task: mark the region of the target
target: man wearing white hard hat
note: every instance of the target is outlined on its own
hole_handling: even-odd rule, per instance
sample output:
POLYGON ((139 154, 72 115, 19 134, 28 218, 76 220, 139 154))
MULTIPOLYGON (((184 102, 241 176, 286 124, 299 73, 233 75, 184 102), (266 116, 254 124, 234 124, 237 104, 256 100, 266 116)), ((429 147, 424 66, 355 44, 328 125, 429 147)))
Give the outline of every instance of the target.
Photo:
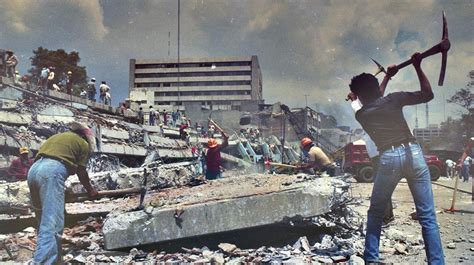
POLYGON ((86 168, 89 157, 95 145, 95 139, 91 130, 87 125, 77 122, 73 122, 69 125, 70 131, 54 135, 44 142, 40 148, 33 164, 29 171, 27 180, 30 191, 31 199, 32 204, 35 210, 35 215, 39 222, 37 243, 33 259, 34 264, 46 264, 61 263, 62 259, 61 252, 61 238, 64 226, 65 182, 69 175, 77 174, 81 183, 87 191, 90 197, 95 197, 98 193, 92 186, 86 168))

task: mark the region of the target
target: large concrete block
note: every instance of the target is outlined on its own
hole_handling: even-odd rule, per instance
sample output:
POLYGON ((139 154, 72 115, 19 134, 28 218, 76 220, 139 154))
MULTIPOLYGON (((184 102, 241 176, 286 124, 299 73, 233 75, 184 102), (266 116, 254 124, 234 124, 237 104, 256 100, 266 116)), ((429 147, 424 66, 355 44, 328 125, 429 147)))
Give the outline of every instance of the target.
POLYGON ((60 106, 54 105, 49 107, 48 107, 41 111, 37 116, 37 118, 38 122, 43 123, 50 123, 61 122, 68 123, 74 121, 74 115, 72 111, 66 108, 60 106))
POLYGON ((127 140, 129 139, 129 135, 128 131, 123 130, 109 129, 105 127, 103 127, 101 128, 102 132, 102 135, 108 138, 112 138, 117 139, 127 140))
POLYGON ((21 91, 14 89, 10 87, 0 87, 0 99, 18 100, 23 98, 22 94, 24 94, 21 91))
MULTIPOLYGON (((104 223, 103 230, 106 249, 116 249, 203 235, 267 225, 281 222, 292 218, 309 217, 317 216, 329 212, 331 205, 332 198, 330 179, 318 179, 281 188, 275 190, 253 191, 256 193, 243 193, 242 182, 237 179, 220 187, 222 194, 234 194, 234 192, 225 190, 231 186, 235 189, 240 189, 239 194, 233 197, 223 197, 214 200, 211 195, 201 194, 195 191, 188 191, 188 193, 201 195, 201 201, 188 201, 180 196, 180 203, 159 208, 154 208, 152 212, 137 211, 117 214, 109 216, 104 223), (178 218, 174 217, 177 211, 182 213, 178 218)), ((270 181, 278 181, 279 177, 273 177, 270 181)), ((265 181, 258 177, 253 181, 265 181)), ((213 193, 220 193, 215 189, 213 193)))
POLYGON ((0 111, 0 123, 4 123, 16 125, 25 125, 25 126, 31 123, 32 122, 31 115, 29 114, 24 114, 16 113, 12 112, 0 111))

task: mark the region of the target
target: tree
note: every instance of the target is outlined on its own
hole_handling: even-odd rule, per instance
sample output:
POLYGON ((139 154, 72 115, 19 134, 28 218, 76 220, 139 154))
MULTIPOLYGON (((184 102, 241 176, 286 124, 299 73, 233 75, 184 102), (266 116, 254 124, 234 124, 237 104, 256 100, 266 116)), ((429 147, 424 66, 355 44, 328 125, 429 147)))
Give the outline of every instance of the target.
POLYGON ((32 68, 27 71, 31 74, 32 80, 36 80, 39 78, 42 68, 51 66, 55 67, 55 76, 57 84, 58 83, 66 78, 65 77, 68 71, 72 71, 72 81, 74 85, 75 83, 74 89, 77 94, 79 87, 86 85, 87 81, 87 76, 86 67, 77 65, 80 61, 80 57, 78 52, 74 51, 67 53, 64 49, 53 50, 49 50, 40 46, 36 50, 32 50, 34 55, 30 58, 32 66, 32 68))
POLYGON ((474 87, 474 70, 471 70, 468 75, 471 79, 466 86, 466 87, 459 90, 446 102, 456 104, 463 108, 461 119, 464 129, 464 135, 470 138, 472 134, 472 129, 474 129, 474 93, 472 93, 472 87, 474 87))

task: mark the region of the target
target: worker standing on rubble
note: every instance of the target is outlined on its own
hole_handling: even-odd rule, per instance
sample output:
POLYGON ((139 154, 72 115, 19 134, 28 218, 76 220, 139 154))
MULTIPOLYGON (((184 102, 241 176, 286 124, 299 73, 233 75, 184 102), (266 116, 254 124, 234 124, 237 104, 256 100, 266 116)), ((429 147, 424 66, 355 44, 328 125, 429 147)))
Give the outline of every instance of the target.
POLYGON ((70 127, 71 131, 57 134, 52 136, 42 144, 39 150, 35 161, 28 174, 28 183, 32 205, 35 210, 35 215, 39 222, 38 234, 36 248, 33 258, 33 264, 46 264, 61 263, 62 259, 61 254, 62 250, 61 243, 61 238, 64 226, 65 182, 69 175, 77 174, 81 183, 87 191, 90 197, 95 197, 98 193, 92 186, 86 168, 89 156, 95 145, 95 139, 91 130, 87 125, 76 122, 71 122, 70 127))
POLYGON ((5 63, 6 65, 6 69, 7 77, 14 78, 15 78, 15 73, 16 67, 18 63, 18 59, 14 52, 10 50, 6 51, 6 53, 7 55, 5 63))
POLYGON ((88 99, 95 102, 96 101, 95 96, 96 98, 96 87, 95 85, 96 79, 93 77, 88 83, 87 85, 88 99))
POLYGON ((18 158, 14 159, 11 164, 8 171, 8 175, 13 178, 16 181, 26 180, 28 172, 33 163, 33 161, 29 156, 29 151, 27 147, 22 147, 18 150, 20 154, 18 158))
POLYGON ((70 95, 72 95, 73 86, 72 79, 72 72, 70 71, 68 71, 66 77, 66 93, 70 95))
POLYGON ((111 91, 110 90, 110 88, 106 83, 106 81, 102 81, 100 86, 99 87, 99 95, 100 103, 105 104, 107 104, 107 98, 106 100, 107 92, 111 91))
POLYGON ((309 161, 308 163, 300 166, 300 168, 304 168, 319 169, 319 171, 325 172, 331 177, 335 175, 335 171, 336 167, 335 163, 326 155, 322 149, 316 146, 310 138, 306 137, 301 140, 301 149, 308 155, 309 161))
POLYGON ((157 114, 152 105, 150 105, 149 108, 149 125, 153 126, 156 125, 156 120, 157 114))
MULTIPOLYGON (((421 226, 428 264, 444 264, 444 256, 436 216, 431 185, 431 177, 421 148, 412 134, 403 115, 403 107, 407 105, 414 105, 427 102, 434 98, 429 81, 420 67, 422 59, 420 53, 415 53, 411 59, 420 83, 420 92, 396 92, 383 97, 380 92, 378 81, 372 74, 363 73, 352 78, 349 88, 361 102, 363 106, 354 114, 357 120, 375 143, 381 155, 373 189, 368 214, 364 256, 365 261, 369 263, 379 263, 379 249, 381 229, 385 210, 394 190, 403 175, 406 178, 412 194, 421 226)), ((392 78, 399 70, 394 65, 387 68, 387 75, 392 78)))
POLYGON ((223 142, 220 146, 215 138, 210 138, 208 141, 208 149, 205 157, 206 165, 206 179, 213 180, 221 177, 221 164, 222 166, 221 157, 221 150, 228 146, 228 135, 222 131, 221 132, 223 138, 223 142))

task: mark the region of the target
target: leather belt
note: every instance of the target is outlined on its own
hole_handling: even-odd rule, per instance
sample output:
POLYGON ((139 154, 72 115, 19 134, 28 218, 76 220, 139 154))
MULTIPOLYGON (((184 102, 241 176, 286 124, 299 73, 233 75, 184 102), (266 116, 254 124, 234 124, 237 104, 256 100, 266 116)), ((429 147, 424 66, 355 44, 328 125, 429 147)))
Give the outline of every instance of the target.
POLYGON ((402 147, 407 147, 411 145, 412 144, 417 144, 416 140, 411 140, 413 141, 403 141, 395 143, 390 144, 385 146, 382 148, 382 152, 384 151, 391 150, 389 149, 394 150, 395 148, 402 147))

